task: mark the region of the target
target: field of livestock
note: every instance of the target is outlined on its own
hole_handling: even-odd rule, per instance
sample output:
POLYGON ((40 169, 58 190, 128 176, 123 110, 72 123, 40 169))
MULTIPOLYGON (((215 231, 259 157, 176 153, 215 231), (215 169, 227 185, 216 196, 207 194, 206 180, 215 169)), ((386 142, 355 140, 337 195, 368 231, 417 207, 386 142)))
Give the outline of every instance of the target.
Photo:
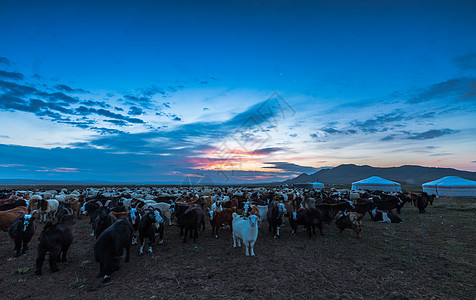
POLYGON ((74 241, 68 253, 68 262, 59 264, 59 272, 50 274, 47 261, 43 267, 43 276, 34 275, 37 243, 37 239, 44 225, 40 223, 26 255, 14 258, 13 243, 6 232, 0 234, 0 299, 25 299, 29 298, 50 299, 160 299, 164 298, 179 299, 346 299, 474 299, 476 295, 474 280, 476 276, 476 231, 475 227, 476 199, 437 198, 421 215, 413 205, 404 206, 400 215, 403 220, 401 224, 376 223, 371 220, 368 214, 364 217, 362 238, 357 240, 355 232, 346 229, 341 237, 334 223, 323 225, 324 235, 309 238, 300 226, 297 236, 291 235, 291 229, 287 217, 279 239, 274 239, 265 222, 260 229, 255 248, 256 257, 244 256, 244 249, 234 248, 231 233, 226 229, 221 231, 219 239, 212 236, 207 214, 205 232, 200 232, 196 244, 189 240, 187 244, 182 243, 178 227, 166 225, 164 243, 153 245, 153 254, 138 255, 139 246, 132 246, 130 263, 123 263, 120 270, 112 274, 112 281, 105 284, 97 276, 99 268, 95 261, 93 247, 96 238, 90 236, 91 228, 87 217, 77 220, 74 226, 74 241))

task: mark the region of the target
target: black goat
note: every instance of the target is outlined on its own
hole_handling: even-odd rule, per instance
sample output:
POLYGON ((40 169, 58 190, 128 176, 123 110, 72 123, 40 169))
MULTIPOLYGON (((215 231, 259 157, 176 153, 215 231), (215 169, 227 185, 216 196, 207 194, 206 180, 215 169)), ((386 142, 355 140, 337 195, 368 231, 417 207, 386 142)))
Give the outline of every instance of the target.
POLYGON ((14 250, 16 250, 15 257, 19 257, 23 254, 26 254, 26 250, 28 249, 28 244, 33 236, 36 232, 36 225, 34 221, 35 219, 34 215, 36 212, 36 210, 30 214, 26 214, 22 216, 17 217, 13 225, 9 229, 9 236, 14 240, 15 246, 14 250), (23 243, 23 249, 21 248, 23 243))
POLYGON ((123 254, 123 250, 126 249, 125 263, 129 262, 130 256, 130 249, 132 241, 132 235, 133 231, 131 223, 126 218, 122 218, 106 229, 96 241, 94 245, 94 252, 96 261, 99 263, 100 268, 99 277, 103 277, 104 282, 110 281, 110 274, 115 271, 119 270, 121 261, 121 257, 123 254))
POLYGON ((183 240, 183 244, 187 242, 186 239, 190 229, 190 237, 193 237, 194 244, 198 235, 198 231, 203 223, 203 230, 205 226, 203 209, 197 203, 185 211, 177 220, 178 224, 183 227, 185 231, 183 240))
POLYGON ((38 252, 38 256, 36 260, 36 268, 35 275, 41 275, 42 273, 41 269, 47 252, 49 252, 49 264, 51 272, 58 272, 57 263, 58 261, 65 262, 68 249, 72 243, 74 238, 72 225, 74 224, 73 215, 64 215, 55 225, 50 221, 47 222, 44 227, 39 239, 38 252))
POLYGON ((144 215, 141 218, 139 227, 138 231, 139 235, 139 242, 140 246, 139 255, 143 255, 143 250, 145 243, 145 238, 148 238, 149 242, 148 243, 149 248, 148 249, 148 254, 152 253, 152 246, 155 242, 156 233, 159 233, 160 239, 158 244, 163 244, 164 230, 164 220, 159 211, 152 208, 146 210, 144 215))
POLYGON ((297 211, 290 214, 289 219, 291 226, 293 235, 296 235, 297 231, 298 225, 304 225, 310 238, 313 234, 315 234, 315 229, 316 225, 320 230, 320 234, 323 235, 322 229, 323 217, 322 213, 319 209, 315 208, 307 208, 305 209, 301 209, 297 211))
POLYGON ((102 232, 117 221, 117 218, 111 213, 111 209, 106 205, 110 204, 108 200, 103 206, 101 202, 97 203, 101 205, 100 206, 98 210, 98 214, 96 218, 93 223, 93 230, 94 234, 96 237, 96 239, 98 239, 102 232))

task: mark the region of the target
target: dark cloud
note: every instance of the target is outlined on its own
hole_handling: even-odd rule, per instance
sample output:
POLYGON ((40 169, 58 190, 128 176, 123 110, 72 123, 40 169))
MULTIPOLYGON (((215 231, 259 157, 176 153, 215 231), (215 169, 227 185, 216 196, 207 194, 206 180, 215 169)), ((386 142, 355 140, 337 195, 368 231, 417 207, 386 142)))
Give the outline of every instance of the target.
POLYGON ((476 163, 476 161, 472 161, 472 163, 476 163))
POLYGON ((126 120, 131 123, 137 124, 141 124, 145 123, 144 121, 138 118, 127 118, 126 120))
POLYGON ((339 134, 348 135, 352 135, 357 133, 357 131, 353 129, 345 130, 338 130, 332 127, 329 127, 325 128, 321 128, 321 132, 322 131, 330 135, 339 134))
POLYGON ((0 80, 0 90, 2 90, 6 93, 8 93, 14 96, 21 97, 27 96, 39 91, 36 88, 29 86, 11 82, 0 80))
POLYGON ((126 121, 130 123, 140 124, 145 123, 143 120, 136 118, 132 118, 118 114, 112 112, 104 109, 101 109, 89 108, 85 106, 81 106, 76 109, 77 113, 81 115, 86 116, 92 114, 96 114, 102 116, 108 117, 114 119, 122 120, 126 121))
POLYGON ((359 121, 355 120, 350 123, 352 127, 356 127, 366 133, 373 133, 386 131, 389 129, 385 126, 389 123, 400 122, 405 120, 405 115, 399 111, 395 111, 393 112, 379 115, 374 118, 363 121, 359 121))
POLYGON ((312 167, 299 165, 297 164, 286 162, 267 162, 264 164, 268 165, 272 165, 263 167, 266 169, 280 169, 284 171, 299 173, 313 173, 317 171, 319 169, 312 167))
POLYGON ((143 110, 135 106, 131 106, 129 110, 128 115, 134 115, 132 116, 142 115, 144 113, 143 110))
POLYGON ((73 111, 62 106, 58 105, 54 103, 49 103, 38 99, 24 100, 14 96, 8 94, 0 95, 0 109, 7 110, 14 110, 28 112, 33 113, 40 117, 50 117, 56 120, 61 120, 62 118, 59 112, 66 114, 73 114, 73 111))
POLYGON ((210 109, 206 107, 205 107, 201 110, 206 111, 210 109))
POLYGON ((8 66, 12 65, 11 64, 11 63, 8 58, 4 57, 0 57, 0 64, 4 64, 8 66))
POLYGON ((79 99, 76 97, 72 97, 65 94, 61 92, 49 93, 41 91, 36 91, 35 95, 51 101, 56 103, 60 103, 67 104, 67 105, 72 104, 79 103, 79 99))
POLYGON ((90 129, 95 131, 101 134, 101 135, 110 134, 118 134, 123 133, 123 131, 115 129, 106 128, 102 127, 90 127, 90 129))
POLYGON ((114 107, 115 110, 120 111, 124 111, 124 109, 120 107, 114 107))
POLYGON ((60 84, 55 86, 56 89, 61 91, 75 93, 86 93, 87 91, 83 89, 79 88, 80 89, 74 89, 68 86, 63 84, 60 84))
POLYGON ((208 84, 208 81, 201 81, 200 84, 208 84))
POLYGON ((388 135, 380 139, 380 141, 390 141, 395 139, 396 135, 395 134, 392 134, 388 135))
POLYGON ((103 120, 106 122, 119 126, 125 126, 128 124, 125 121, 121 120, 103 120))
POLYGON ((456 101, 474 101, 476 97, 476 79, 463 77, 464 78, 458 78, 435 84, 421 90, 408 101, 411 103, 419 103, 432 100, 444 98, 449 98, 456 101))
POLYGON ((84 129, 86 129, 91 128, 89 127, 95 123, 95 122, 91 120, 81 121, 80 121, 63 120, 59 121, 58 122, 58 123, 67 124, 76 127, 84 129))
POLYGON ((167 108, 170 108, 170 103, 168 102, 164 103, 163 102, 163 106, 167 108))
POLYGON ((24 75, 21 73, 16 72, 12 72, 4 71, 0 70, 0 77, 6 78, 7 79, 18 80, 22 80, 24 79, 24 75))
POLYGON ((137 104, 143 107, 149 107, 151 99, 148 97, 142 96, 136 97, 138 96, 129 95, 125 95, 124 98, 130 102, 134 103, 132 104, 137 104))
POLYGON ((476 52, 472 52, 464 55, 459 56, 454 58, 454 61, 461 69, 466 70, 475 70, 476 68, 476 52))
POLYGON ((254 150, 252 153, 256 155, 266 155, 279 151, 283 150, 283 148, 277 147, 268 147, 270 148, 265 148, 254 150))
POLYGON ((156 86, 152 86, 148 88, 139 89, 140 93, 145 96, 150 97, 151 97, 157 94, 165 95, 166 94, 165 90, 156 86))
MULTIPOLYGON (((88 100, 86 101, 82 101, 80 104, 87 106, 98 106, 102 108, 108 108, 112 107, 105 102, 99 101, 88 100)), ((122 107, 121 110, 123 110, 122 107)))
POLYGON ((452 134, 459 132, 458 130, 446 129, 442 129, 436 130, 438 129, 432 129, 434 130, 430 130, 420 133, 414 133, 410 136, 407 137, 407 139, 419 140, 423 140, 436 138, 442 136, 452 134))
POLYGON ((180 121, 183 120, 179 117, 176 116, 171 120, 176 121, 180 121))

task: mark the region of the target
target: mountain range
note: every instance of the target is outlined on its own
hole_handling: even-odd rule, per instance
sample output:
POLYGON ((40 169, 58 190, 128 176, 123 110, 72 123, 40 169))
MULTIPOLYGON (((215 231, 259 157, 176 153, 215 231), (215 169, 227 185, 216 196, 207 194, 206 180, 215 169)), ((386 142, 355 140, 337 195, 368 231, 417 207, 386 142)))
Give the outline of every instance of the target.
POLYGON ((396 167, 374 167, 366 165, 359 166, 354 164, 345 164, 329 169, 322 169, 312 174, 308 174, 304 173, 292 179, 283 182, 289 184, 295 183, 320 182, 328 185, 332 184, 341 185, 349 185, 353 182, 358 181, 373 176, 377 176, 403 184, 410 185, 418 185, 447 176, 457 176, 471 180, 476 180, 476 172, 463 171, 450 168, 427 167, 411 165, 407 165, 396 167))

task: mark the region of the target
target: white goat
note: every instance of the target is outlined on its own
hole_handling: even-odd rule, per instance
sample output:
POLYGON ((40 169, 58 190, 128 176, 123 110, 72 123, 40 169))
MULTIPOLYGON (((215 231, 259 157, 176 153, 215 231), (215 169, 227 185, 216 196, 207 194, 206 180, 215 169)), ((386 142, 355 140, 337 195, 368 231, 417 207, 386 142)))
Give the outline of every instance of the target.
POLYGON ((233 212, 233 220, 232 224, 233 230, 233 247, 241 246, 241 240, 246 247, 245 254, 247 256, 255 256, 254 249, 254 245, 257 239, 258 235, 258 228, 257 224, 259 219, 256 215, 251 215, 248 217, 243 217, 233 212))

